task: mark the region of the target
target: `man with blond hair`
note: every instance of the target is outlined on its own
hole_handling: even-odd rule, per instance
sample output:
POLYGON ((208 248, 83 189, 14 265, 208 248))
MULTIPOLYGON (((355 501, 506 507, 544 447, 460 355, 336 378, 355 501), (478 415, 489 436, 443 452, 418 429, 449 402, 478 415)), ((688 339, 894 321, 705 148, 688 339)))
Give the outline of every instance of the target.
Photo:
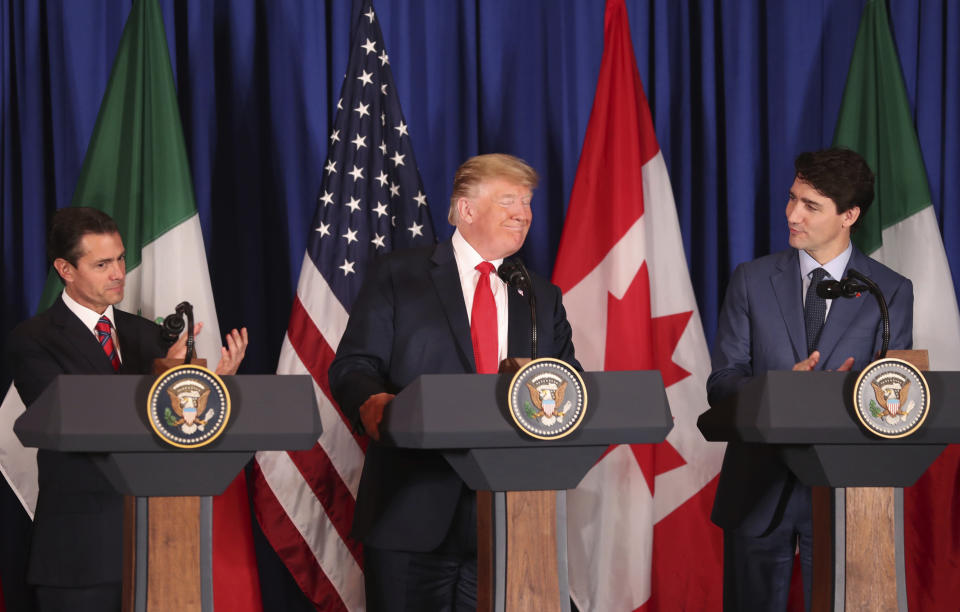
MULTIPOLYGON (((448 219, 456 228, 452 238, 435 246, 394 252, 374 263, 357 298, 329 374, 332 393, 355 428, 373 438, 368 449, 357 498, 352 535, 364 543, 367 608, 371 610, 476 610, 476 497, 438 452, 401 449, 379 444, 379 425, 392 397, 422 374, 431 373, 495 373, 502 358, 530 356, 531 321, 527 298, 508 286, 495 274, 499 265, 522 247, 532 219, 531 198, 538 181, 537 173, 521 159, 501 153, 471 157, 455 174, 448 219)), ((531 281, 537 305, 538 357, 556 357, 578 368, 559 288, 533 273, 531 281)))

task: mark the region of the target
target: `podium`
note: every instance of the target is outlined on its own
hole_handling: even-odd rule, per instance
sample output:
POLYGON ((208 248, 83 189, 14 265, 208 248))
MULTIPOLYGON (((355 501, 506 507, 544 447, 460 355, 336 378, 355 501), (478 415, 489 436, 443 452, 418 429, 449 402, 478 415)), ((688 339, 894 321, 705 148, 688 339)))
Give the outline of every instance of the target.
POLYGON ((188 451, 163 444, 152 431, 146 416, 147 396, 156 376, 133 376, 59 375, 15 423, 14 430, 25 447, 87 454, 117 491, 127 495, 124 520, 124 611, 213 611, 212 576, 211 495, 222 493, 258 450, 311 449, 322 431, 311 377, 305 376, 246 375, 221 377, 232 399, 232 415, 225 432, 209 445, 188 451), (103 397, 113 399, 108 418, 103 418, 103 397))
POLYGON ((569 590, 566 560, 565 490, 574 488, 611 444, 657 443, 663 441, 673 426, 661 375, 656 371, 590 372, 582 374, 588 397, 586 416, 578 429, 564 438, 551 441, 537 440, 516 430, 507 408, 507 389, 512 375, 450 374, 422 375, 398 394, 384 414, 381 430, 382 442, 402 448, 439 450, 470 488, 478 491, 478 610, 569 610, 569 590))
POLYGON ((912 485, 947 446, 960 440, 960 412, 951 409, 945 398, 960 397, 960 372, 924 372, 932 401, 930 412, 922 428, 908 438, 883 439, 866 432, 853 412, 852 395, 858 372, 807 372, 771 371, 752 378, 740 391, 701 414, 698 425, 706 440, 774 444, 786 465, 802 483, 814 487, 814 577, 813 610, 907 609, 904 577, 902 489, 886 492, 872 487, 903 487, 912 485), (829 491, 817 487, 837 488, 831 501, 829 491))

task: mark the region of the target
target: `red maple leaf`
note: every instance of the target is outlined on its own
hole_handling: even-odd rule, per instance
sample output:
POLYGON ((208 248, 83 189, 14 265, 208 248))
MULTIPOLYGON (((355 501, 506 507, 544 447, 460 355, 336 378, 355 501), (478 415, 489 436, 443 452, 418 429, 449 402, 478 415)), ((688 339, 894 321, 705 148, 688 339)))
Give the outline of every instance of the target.
MULTIPOLYGON (((659 317, 652 316, 649 272, 645 261, 621 300, 608 295, 606 348, 604 370, 659 370, 666 388, 682 380, 691 374, 671 360, 677 345, 692 315, 692 310, 659 317)), ((667 441, 654 445, 632 445, 631 448, 653 496, 655 476, 685 464, 684 459, 667 441)))

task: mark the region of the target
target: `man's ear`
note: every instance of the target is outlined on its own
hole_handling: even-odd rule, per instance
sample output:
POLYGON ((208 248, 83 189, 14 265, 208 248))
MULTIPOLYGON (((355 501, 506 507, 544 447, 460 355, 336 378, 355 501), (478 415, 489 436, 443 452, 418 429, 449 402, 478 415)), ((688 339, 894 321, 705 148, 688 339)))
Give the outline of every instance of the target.
POLYGON ((858 219, 860 215, 861 211, 860 206, 854 206, 847 210, 842 213, 843 219, 842 223, 844 228, 848 228, 852 226, 858 219))
POLYGON ((473 223, 473 207, 467 197, 460 197, 457 201, 457 207, 459 218, 462 221, 466 223, 473 223))
POLYGON ((58 258, 53 261, 53 266, 57 272, 64 281, 73 280, 74 268, 65 258, 58 258))

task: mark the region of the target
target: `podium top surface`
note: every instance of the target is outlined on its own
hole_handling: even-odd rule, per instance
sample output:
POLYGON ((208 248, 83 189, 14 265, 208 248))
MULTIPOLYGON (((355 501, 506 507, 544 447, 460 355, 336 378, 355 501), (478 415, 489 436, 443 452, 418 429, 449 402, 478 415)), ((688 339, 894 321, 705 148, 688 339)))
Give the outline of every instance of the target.
POLYGON ((809 372, 771 371, 752 378, 738 393, 726 398, 700 416, 698 426, 708 441, 737 441, 773 444, 903 444, 910 445, 960 443, 960 410, 954 409, 953 404, 960 395, 960 372, 946 371, 928 371, 923 374, 929 385, 931 401, 930 412, 922 427, 913 435, 900 439, 884 439, 867 432, 858 421, 853 409, 853 389, 859 372, 809 372))
POLYGON ((181 450, 162 443, 152 431, 147 418, 147 400, 150 388, 157 376, 148 375, 59 375, 17 421, 14 428, 24 446, 69 452, 200 452, 307 449, 312 447, 322 430, 311 376, 305 375, 249 375, 221 377, 231 396, 231 419, 223 434, 212 443, 197 450, 181 450))
POLYGON ((513 423, 508 411, 506 397, 512 375, 448 374, 422 375, 402 391, 386 409, 381 429, 385 443, 404 448, 449 449, 555 446, 603 446, 611 444, 653 443, 663 441, 673 424, 660 372, 655 371, 625 371, 621 372, 583 372, 588 401, 584 420, 576 431, 561 439, 549 441, 535 439, 520 432, 513 423))

